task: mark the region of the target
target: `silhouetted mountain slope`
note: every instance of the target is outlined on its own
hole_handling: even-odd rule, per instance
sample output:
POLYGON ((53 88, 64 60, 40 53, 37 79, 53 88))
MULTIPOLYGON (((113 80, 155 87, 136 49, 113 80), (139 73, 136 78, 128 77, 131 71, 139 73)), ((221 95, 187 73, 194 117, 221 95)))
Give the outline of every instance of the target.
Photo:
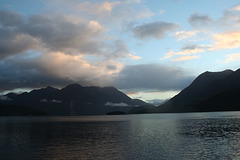
POLYGON ((240 110, 230 107, 230 105, 236 107, 240 104, 238 100, 240 98, 240 94, 237 93, 240 88, 240 70, 235 71, 228 70, 220 72, 206 72, 198 76, 188 87, 183 90, 177 95, 162 105, 148 112, 184 112, 205 111, 236 110, 240 110), (227 98, 222 97, 226 96, 227 98))
POLYGON ((0 116, 47 116, 47 114, 45 112, 35 109, 23 106, 11 105, 6 105, 8 106, 0 104, 0 116))
POLYGON ((48 87, 37 90, 34 90, 28 93, 26 92, 18 95, 16 94, 10 93, 6 95, 11 100, 5 101, 0 102, 9 105, 21 105, 31 107, 36 109, 41 110, 51 115, 81 115, 104 114, 115 111, 120 111, 127 112, 134 107, 143 105, 148 104, 140 100, 134 100, 129 97, 115 88, 113 87, 83 87, 78 84, 71 84, 62 89, 56 89, 52 87, 48 87))
POLYGON ((50 96, 58 91, 59 91, 59 90, 52 87, 49 87, 48 85, 48 87, 37 90, 33 90, 30 92, 29 93, 25 92, 21 94, 10 93, 5 95, 6 96, 15 101, 22 102, 22 103, 27 102, 29 103, 37 101, 46 98, 44 97, 50 96))
POLYGON ((209 98, 208 98, 202 102, 198 104, 194 107, 201 111, 239 111, 240 109, 240 88, 238 88, 236 89, 228 90, 215 95, 209 98))
POLYGON ((171 101, 180 102, 184 100, 185 101, 200 101, 205 98, 212 94, 214 94, 211 86, 217 81, 221 80, 234 73, 234 72, 230 70, 226 70, 222 72, 205 72, 197 77, 188 87, 181 91, 181 93, 172 98, 171 101), (208 90, 210 92, 205 92, 208 90), (212 89, 209 89, 210 86, 212 89))

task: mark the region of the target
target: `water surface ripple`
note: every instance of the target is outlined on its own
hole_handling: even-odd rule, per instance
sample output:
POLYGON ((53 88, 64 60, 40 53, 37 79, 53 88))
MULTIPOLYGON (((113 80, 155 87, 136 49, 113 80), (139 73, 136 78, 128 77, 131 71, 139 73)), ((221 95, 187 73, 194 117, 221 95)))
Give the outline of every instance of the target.
POLYGON ((94 159, 102 160, 111 159, 122 160, 129 159, 138 160, 153 159, 151 160, 168 159, 178 160, 185 159, 238 159, 240 156, 240 112, 214 112, 210 113, 190 113, 168 114, 151 114, 141 115, 101 116, 63 117, 0 117, 0 155, 1 159, 17 160, 28 159, 69 159, 94 159))

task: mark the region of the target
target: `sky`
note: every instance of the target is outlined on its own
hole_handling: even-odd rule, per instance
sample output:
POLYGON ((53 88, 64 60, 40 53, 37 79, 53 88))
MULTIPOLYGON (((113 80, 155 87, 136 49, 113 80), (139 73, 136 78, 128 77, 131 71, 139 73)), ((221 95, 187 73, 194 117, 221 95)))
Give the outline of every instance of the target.
POLYGON ((236 0, 203 0, 199 1, 185 0, 121 0, 108 1, 94 0, 88 1, 80 0, 0 0, 0 93, 6 93, 10 91, 24 91, 49 86, 61 88, 69 84, 78 83, 84 86, 113 86, 122 91, 133 98, 138 98, 150 102, 159 101, 171 98, 187 86, 200 74, 206 71, 221 71, 227 69, 238 70, 240 60, 240 2, 236 0))

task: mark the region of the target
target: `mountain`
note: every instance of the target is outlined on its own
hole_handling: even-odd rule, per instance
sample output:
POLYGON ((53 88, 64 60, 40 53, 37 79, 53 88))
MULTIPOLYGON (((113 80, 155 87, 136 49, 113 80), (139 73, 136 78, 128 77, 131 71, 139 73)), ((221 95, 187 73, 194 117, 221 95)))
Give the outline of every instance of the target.
MULTIPOLYGON (((227 70, 220 72, 205 72, 198 76, 188 87, 184 89, 177 95, 158 107, 146 111, 143 113, 175 112, 183 112, 216 111, 227 111, 240 110, 240 100, 239 102, 240 94, 240 69, 235 71, 227 70)), ((144 111, 138 111, 139 114, 144 111)))
POLYGON ((61 89, 57 89, 52 87, 48 87, 36 90, 32 90, 31 92, 25 92, 21 94, 10 93, 2 96, 6 98, 1 98, 0 103, 7 105, 18 105, 25 106, 29 108, 38 110, 54 116, 61 115, 67 116, 74 115, 96 115, 105 114, 111 112, 118 111, 127 112, 137 106, 146 105, 147 103, 136 99, 132 99, 120 91, 113 87, 97 87, 93 86, 89 87, 84 87, 78 84, 72 84, 61 89))
POLYGON ((196 105, 195 108, 198 108, 200 112, 201 111, 240 111, 240 100, 239 102, 240 94, 240 88, 235 88, 237 89, 233 89, 225 91, 215 95, 208 98, 202 102, 196 105))
POLYGON ((157 107, 151 104, 146 104, 148 105, 144 105, 137 107, 135 107, 128 112, 130 114, 139 114, 148 113, 155 109, 157 107))
POLYGON ((0 104, 0 116, 47 116, 47 113, 44 112, 36 109, 30 108, 24 106, 12 105, 6 105, 8 106, 0 104))

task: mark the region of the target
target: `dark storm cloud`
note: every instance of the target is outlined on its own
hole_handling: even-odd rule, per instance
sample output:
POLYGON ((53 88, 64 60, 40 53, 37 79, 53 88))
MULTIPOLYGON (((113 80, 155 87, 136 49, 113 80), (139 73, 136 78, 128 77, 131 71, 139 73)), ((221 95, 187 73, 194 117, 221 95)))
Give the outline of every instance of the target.
POLYGON ((23 23, 23 19, 22 15, 17 13, 13 11, 12 12, 8 11, 0 11, 0 23, 2 26, 13 27, 18 25, 22 23, 23 23))
POLYGON ((0 11, 0 58, 10 55, 23 52, 29 49, 35 48, 34 47, 36 42, 32 37, 25 34, 20 31, 19 32, 19 28, 23 23, 23 16, 15 12, 5 11, 0 11))
POLYGON ((34 15, 26 17, 14 12, 8 11, 0 11, 0 57, 6 57, 6 56, 24 52, 28 50, 45 51, 60 51, 66 54, 80 54, 93 55, 98 57, 113 58, 121 58, 127 56, 127 48, 123 41, 117 40, 111 44, 107 44, 100 38, 104 32, 104 28, 98 23, 94 21, 89 22, 79 19, 74 19, 70 17, 62 15, 34 15))
POLYGON ((69 50, 73 49, 83 53, 94 53, 98 52, 99 44, 94 38, 96 38, 101 30, 96 30, 90 27, 89 24, 82 22, 74 23, 70 21, 67 17, 61 16, 38 15, 33 16, 29 17, 28 21, 23 25, 19 28, 22 32, 31 36, 39 40, 43 45, 43 47, 47 48, 53 51, 60 51, 69 50))
POLYGON ((140 25, 131 28, 131 29, 135 37, 142 39, 146 39, 153 38, 160 39, 164 38, 167 33, 175 30, 180 27, 179 26, 179 25, 172 23, 160 21, 158 21, 156 22, 148 23, 144 23, 140 25))
POLYGON ((7 90, 10 90, 18 88, 37 88, 46 86, 51 85, 60 86, 72 83, 72 81, 64 80, 57 77, 52 76, 46 73, 43 73, 38 70, 39 69, 35 67, 31 64, 24 64, 26 65, 19 64, 15 64, 11 62, 5 61, 1 61, 0 64, 0 92, 7 90))
POLYGON ((205 26, 205 27, 211 24, 211 22, 212 24, 214 20, 210 17, 207 15, 202 15, 197 12, 193 13, 188 19, 189 23, 193 26, 205 26))
MULTIPOLYGON (((120 89, 135 90, 156 90, 160 91, 175 90, 180 90, 190 84, 194 77, 189 75, 186 71, 180 68, 169 67, 156 64, 144 64, 128 66, 124 67, 119 73, 112 75, 104 75, 96 76, 99 71, 90 69, 90 70, 83 71, 88 73, 88 75, 79 75, 80 77, 76 79, 72 79, 71 77, 59 75, 55 74, 48 69, 50 68, 43 68, 45 63, 39 62, 37 58, 30 61, 26 59, 22 58, 8 58, 0 61, 0 92, 13 89, 20 88, 35 88, 44 87, 49 85, 62 87, 72 83, 78 83, 84 86, 93 85, 100 85, 97 83, 102 82, 102 86, 108 86, 112 85, 120 89), (94 81, 91 77, 91 75, 95 75, 94 81), (92 79, 90 83, 89 79, 92 79)), ((107 67, 111 69, 115 69, 114 66, 108 65, 107 67)), ((64 73, 68 72, 63 65, 64 73)))
POLYGON ((138 65, 126 66, 116 77, 114 84, 116 86, 119 88, 124 89, 153 89, 162 91, 173 90, 180 90, 182 89, 191 83, 194 78, 194 77, 189 75, 186 71, 180 68, 169 67, 156 64, 140 64, 138 65))
POLYGON ((107 83, 101 81, 109 71, 113 72, 119 67, 113 63, 116 58, 123 58, 128 55, 127 46, 123 41, 117 40, 109 44, 106 43, 100 38, 104 32, 102 26, 97 22, 93 21, 87 22, 80 19, 75 19, 62 15, 36 15, 24 17, 22 15, 9 11, 0 12, 0 87, 0 91, 9 90, 19 88, 35 88, 47 86, 47 85, 62 86, 72 83, 79 83, 83 85, 101 85, 100 83, 105 84, 107 83), (81 57, 84 55, 92 55, 100 59, 98 62, 89 62, 85 59, 81 57), (13 20, 8 20, 9 17, 13 20), (76 57, 72 55, 77 55, 76 57))
MULTIPOLYGON (((83 85, 88 85, 88 82, 87 82, 83 80, 74 81, 71 77, 62 77, 54 74, 47 68, 43 68, 47 65, 38 60, 42 58, 41 57, 37 58, 28 59, 28 55, 24 57, 23 58, 18 55, 13 57, 12 57, 4 59, 5 60, 0 60, 0 93, 3 91, 10 90, 18 88, 37 88, 49 86, 49 85, 54 86, 58 86, 62 87, 72 83, 79 83, 83 85)), ((65 67, 67 66, 63 66, 63 68, 65 67)))
MULTIPOLYGON (((129 54, 127 46, 123 41, 117 40, 107 44, 100 38, 103 34, 104 30, 97 22, 74 21, 69 17, 58 15, 37 15, 25 17, 14 12, 6 11, 1 11, 0 17, 0 92, 18 88, 33 88, 44 87, 50 85, 61 87, 71 83, 79 83, 83 85, 102 85, 106 86, 111 85, 125 89, 138 88, 164 90, 178 90, 183 88, 191 82, 192 78, 182 69, 168 67, 159 65, 154 65, 147 64, 143 65, 127 66, 122 69, 117 75, 108 74, 108 72, 115 73, 119 71, 122 67, 114 59, 120 59, 125 57, 129 54), (104 61, 90 62, 80 56, 86 55, 93 55, 104 61), (72 56, 72 54, 80 54, 79 56, 72 56)), ((178 27, 176 24, 164 22, 156 22, 152 23, 144 24, 132 28, 134 35, 139 38, 154 38, 161 39, 169 32, 174 30, 178 27)))
POLYGON ((5 57, 14 54, 20 53, 26 51, 26 50, 35 48, 36 44, 36 40, 34 39, 30 36, 23 34, 19 33, 14 29, 4 28, 0 28, 0 58, 3 57, 5 57))

